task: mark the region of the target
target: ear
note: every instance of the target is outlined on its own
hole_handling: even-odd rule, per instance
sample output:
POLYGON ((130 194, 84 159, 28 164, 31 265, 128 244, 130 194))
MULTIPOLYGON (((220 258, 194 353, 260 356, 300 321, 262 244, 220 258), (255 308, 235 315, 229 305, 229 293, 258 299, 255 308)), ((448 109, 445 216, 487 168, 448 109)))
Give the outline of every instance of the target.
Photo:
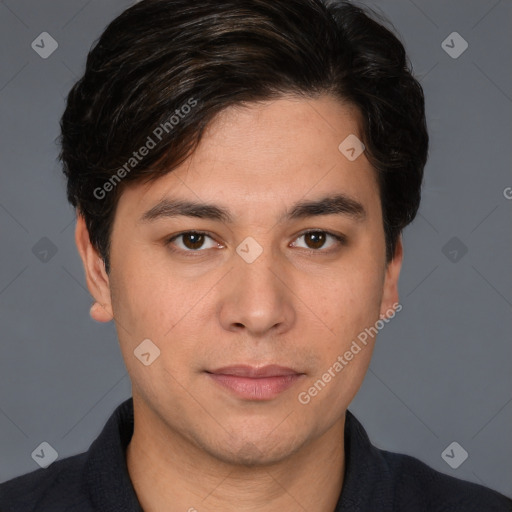
POLYGON ((84 217, 77 212, 77 222, 75 232, 75 241, 84 266, 86 281, 89 291, 94 298, 96 302, 91 309, 91 317, 98 322, 107 322, 113 319, 109 278, 106 272, 104 262, 94 247, 92 246, 84 217))
POLYGON ((387 264, 380 310, 380 317, 385 318, 389 316, 389 311, 396 310, 399 303, 398 283, 403 257, 403 251, 402 236, 400 235, 397 240, 393 257, 393 259, 387 264))

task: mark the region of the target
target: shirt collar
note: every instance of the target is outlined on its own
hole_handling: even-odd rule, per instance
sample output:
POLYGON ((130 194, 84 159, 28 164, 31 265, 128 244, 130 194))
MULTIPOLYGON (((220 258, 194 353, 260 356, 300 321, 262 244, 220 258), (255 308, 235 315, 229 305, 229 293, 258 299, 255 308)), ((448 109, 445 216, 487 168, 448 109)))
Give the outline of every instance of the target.
POLYGON ((366 432, 361 424, 351 412, 347 409, 344 434, 345 464, 345 472, 342 491, 335 512, 361 512, 377 510, 381 512, 390 512, 394 511, 393 502, 393 476, 381 450, 372 445, 366 432))
MULTIPOLYGON (((105 512, 143 512, 130 479, 126 462, 126 449, 133 434, 134 421, 133 400, 131 397, 118 406, 106 423, 102 431, 89 448, 85 470, 85 484, 94 507, 105 512)), ((378 508, 379 512, 391 512, 393 508, 392 475, 381 451, 372 445, 364 428, 351 412, 347 409, 344 434, 345 448, 345 472, 342 491, 335 512, 361 512, 378 508)))
POLYGON ((92 444, 89 450, 85 470, 85 481, 88 492, 95 509, 105 512, 143 512, 129 476, 126 460, 126 449, 133 435, 134 423, 133 398, 131 397, 118 406, 108 420, 100 434, 92 444))

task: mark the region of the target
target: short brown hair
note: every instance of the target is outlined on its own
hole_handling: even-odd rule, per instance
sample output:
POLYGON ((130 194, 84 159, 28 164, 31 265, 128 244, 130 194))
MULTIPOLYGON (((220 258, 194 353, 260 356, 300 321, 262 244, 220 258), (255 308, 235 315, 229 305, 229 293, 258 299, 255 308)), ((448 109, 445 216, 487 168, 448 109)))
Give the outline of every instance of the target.
POLYGON ((108 273, 110 238, 117 202, 125 183, 155 179, 170 172, 187 159, 197 147, 205 128, 219 112, 232 105, 274 99, 290 94, 310 99, 326 92, 356 107, 362 116, 362 137, 367 157, 377 172, 383 214, 387 262, 392 259, 397 240, 403 228, 413 220, 419 207, 424 167, 427 159, 428 141, 422 87, 413 76, 403 45, 390 29, 373 19, 377 13, 342 0, 141 0, 110 23, 88 55, 85 73, 71 89, 61 121, 60 158, 67 181, 67 198, 85 219, 91 242, 104 260, 108 273), (140 161, 133 158, 134 150, 149 144, 149 138, 160 126, 162 138, 140 161))

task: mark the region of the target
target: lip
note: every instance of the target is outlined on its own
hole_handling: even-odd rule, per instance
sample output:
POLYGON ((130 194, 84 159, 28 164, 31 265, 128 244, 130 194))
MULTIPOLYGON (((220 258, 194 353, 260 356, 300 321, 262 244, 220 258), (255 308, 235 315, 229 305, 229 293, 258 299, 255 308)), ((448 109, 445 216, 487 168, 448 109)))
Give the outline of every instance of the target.
POLYGON ((254 367, 246 365, 239 365, 220 368, 215 370, 206 372, 209 377, 216 383, 225 389, 227 389, 240 398, 247 400, 261 401, 273 399, 292 386, 305 375, 290 368, 276 365, 269 365, 261 367, 254 367))

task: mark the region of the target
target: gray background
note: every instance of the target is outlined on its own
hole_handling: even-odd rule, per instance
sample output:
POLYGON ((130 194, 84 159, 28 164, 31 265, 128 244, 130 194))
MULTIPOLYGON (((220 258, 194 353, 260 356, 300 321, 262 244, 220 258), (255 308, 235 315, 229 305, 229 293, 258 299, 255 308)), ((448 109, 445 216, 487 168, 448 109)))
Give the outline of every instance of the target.
MULTIPOLYGON (((351 408, 379 447, 415 456, 439 471, 489 486, 512 497, 512 394, 511 311, 512 201, 506 198, 507 187, 511 187, 511 54, 512 2, 503 0, 453 1, 391 0, 365 3, 378 8, 390 19, 404 43, 425 91, 431 146, 420 214, 404 234, 405 261, 400 282, 403 309, 380 334, 371 369, 351 408), (455 440, 469 453, 469 458, 456 470, 447 465, 440 453, 455 440), (459 58, 451 58, 440 44, 455 30, 470 44, 459 58)), ((82 267, 74 243, 74 213, 65 200, 65 185, 56 159, 58 148, 54 142, 67 91, 82 72, 87 52, 107 23, 133 2, 118 0, 0 0, 0 224, 2 249, 0 253, 0 320, 2 328, 0 367, 0 482, 38 468, 30 454, 43 441, 49 442, 62 458, 86 450, 116 406, 131 394, 129 378, 121 358, 114 326, 94 323, 87 314, 92 301, 85 285, 82 267), (45 30, 57 40, 59 47, 48 59, 42 59, 30 45, 45 30)))

